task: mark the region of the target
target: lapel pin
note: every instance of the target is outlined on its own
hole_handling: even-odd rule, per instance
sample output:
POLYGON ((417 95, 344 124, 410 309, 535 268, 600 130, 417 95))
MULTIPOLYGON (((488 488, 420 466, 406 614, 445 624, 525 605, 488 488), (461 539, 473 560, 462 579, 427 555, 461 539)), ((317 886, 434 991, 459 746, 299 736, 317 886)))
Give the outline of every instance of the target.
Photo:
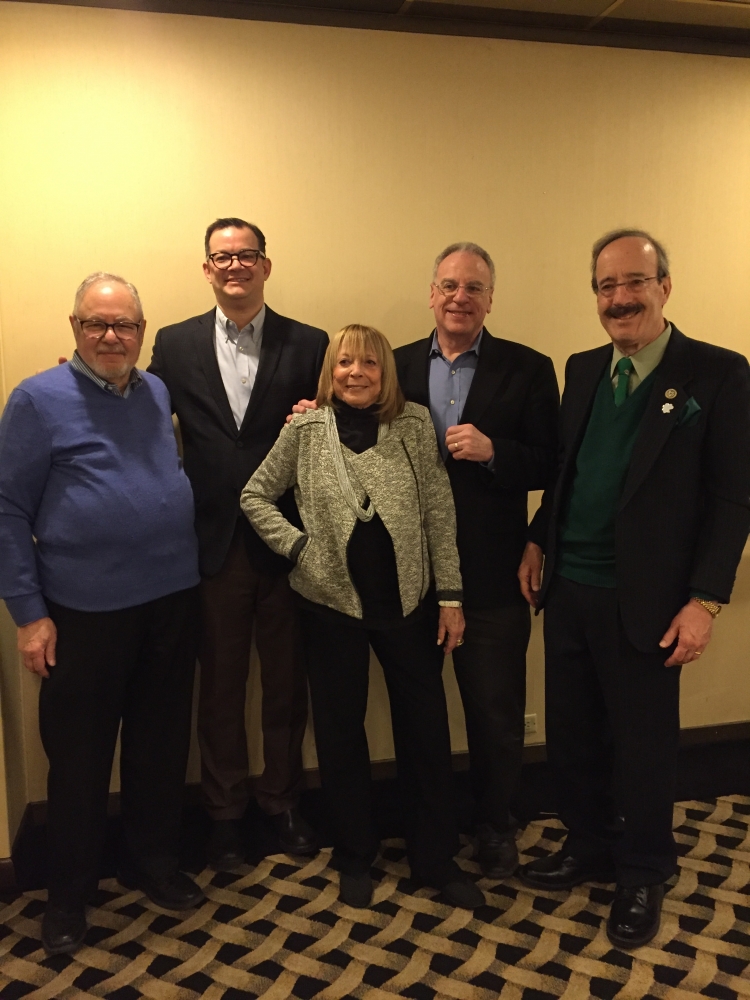
POLYGON ((661 407, 663 414, 667 414, 674 409, 674 405, 671 403, 666 403, 661 407))
POLYGON ((677 390, 670 388, 665 391, 665 397, 670 400, 676 398, 677 394, 677 390))

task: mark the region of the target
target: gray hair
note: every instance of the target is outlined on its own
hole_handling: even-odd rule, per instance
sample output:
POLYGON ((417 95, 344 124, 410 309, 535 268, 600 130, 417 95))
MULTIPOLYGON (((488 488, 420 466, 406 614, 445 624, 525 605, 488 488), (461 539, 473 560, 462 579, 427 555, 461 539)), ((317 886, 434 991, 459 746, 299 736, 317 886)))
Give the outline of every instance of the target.
POLYGON ((606 246, 622 238, 633 237, 641 238, 652 245, 657 255, 657 276, 660 281, 669 276, 670 271, 667 251, 661 243, 645 230, 630 228, 624 228, 608 232, 594 243, 592 250, 591 265, 591 284, 594 292, 599 291, 596 279, 596 268, 599 256, 606 246))
POLYGON ((73 310, 73 314, 77 316, 81 302, 88 290, 95 285, 101 283, 117 283, 125 287, 131 295, 138 309, 141 320, 143 317, 143 310, 139 295, 135 286, 120 276, 111 273, 99 271, 88 275, 81 283, 76 291, 73 310))
POLYGON ((439 266, 446 258, 455 253, 462 252, 469 253, 477 256, 483 260, 490 270, 492 287, 494 288, 496 276, 495 267, 494 263, 489 253, 476 243, 470 242, 456 242, 445 248, 437 257, 434 263, 433 272, 433 281, 435 280, 439 266))

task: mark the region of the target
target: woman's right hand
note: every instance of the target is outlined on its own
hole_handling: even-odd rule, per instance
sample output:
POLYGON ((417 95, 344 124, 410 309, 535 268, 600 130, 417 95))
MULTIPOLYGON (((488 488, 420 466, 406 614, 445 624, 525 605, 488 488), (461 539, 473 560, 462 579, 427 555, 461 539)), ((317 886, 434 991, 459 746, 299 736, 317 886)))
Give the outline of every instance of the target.
POLYGON ((462 608, 440 606, 440 611, 437 644, 442 645, 446 656, 463 642, 463 636, 465 624, 462 608))

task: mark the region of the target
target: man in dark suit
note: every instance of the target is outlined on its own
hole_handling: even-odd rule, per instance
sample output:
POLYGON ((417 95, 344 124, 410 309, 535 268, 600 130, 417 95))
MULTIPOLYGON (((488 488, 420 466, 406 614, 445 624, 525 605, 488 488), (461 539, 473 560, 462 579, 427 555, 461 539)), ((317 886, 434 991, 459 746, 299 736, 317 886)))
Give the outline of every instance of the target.
POLYGON ((607 925, 608 937, 620 948, 638 947, 658 932, 664 883, 678 869, 672 822, 679 730, 679 679, 681 666, 700 657, 710 639, 714 619, 729 598, 750 522, 750 368, 742 355, 686 337, 662 315, 671 290, 667 255, 657 240, 641 230, 618 230, 603 237, 593 247, 592 280, 600 319, 613 343, 569 358, 561 414, 561 464, 556 486, 548 490, 532 524, 519 575, 527 601, 545 610, 547 753, 560 781, 561 816, 569 831, 563 850, 524 866, 521 879, 537 889, 566 889, 588 880, 618 882, 607 925), (544 552, 544 581, 539 586, 544 552))
MULTIPOLYGON (((245 859, 239 823, 248 803, 248 756, 245 726, 245 697, 253 624, 261 665, 264 770, 256 788, 257 801, 273 822, 284 850, 303 855, 316 850, 314 833, 297 809, 302 780, 301 746, 307 718, 307 687, 300 646, 295 602, 286 577, 292 564, 272 553, 254 532, 239 508, 240 492, 273 445, 293 403, 302 396, 314 396, 328 337, 323 331, 280 316, 264 304, 264 286, 272 268, 261 229, 235 217, 215 221, 206 231, 204 273, 214 292, 218 306, 207 313, 157 331, 150 371, 164 380, 181 427, 185 469, 194 490, 201 570, 202 638, 199 656, 201 671, 198 725, 204 801, 213 823, 208 847, 210 863, 219 870, 233 870, 245 859)), ((288 516, 296 516, 291 492, 282 499, 288 516)))
POLYGON ((395 350, 399 381, 407 399, 429 407, 452 486, 457 516, 457 538, 464 586, 465 642, 452 655, 465 713, 478 838, 477 858, 485 874, 496 878, 511 874, 519 864, 511 806, 520 778, 524 737, 526 657, 531 617, 517 586, 517 561, 523 552, 527 529, 527 493, 546 486, 556 466, 556 427, 559 397, 552 360, 523 345, 493 337, 483 325, 492 304, 496 270, 488 253, 474 243, 457 243, 446 248, 435 261, 430 301, 436 324, 431 336, 395 350))

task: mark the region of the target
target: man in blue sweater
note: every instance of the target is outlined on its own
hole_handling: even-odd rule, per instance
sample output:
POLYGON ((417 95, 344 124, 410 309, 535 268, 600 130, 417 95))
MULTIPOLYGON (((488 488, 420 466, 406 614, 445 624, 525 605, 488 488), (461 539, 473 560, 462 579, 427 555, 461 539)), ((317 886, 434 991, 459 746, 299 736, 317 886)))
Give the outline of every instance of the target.
POLYGON ((48 793, 49 899, 42 926, 42 942, 48 954, 73 953, 86 933, 85 903, 95 889, 105 827, 110 773, 120 724, 123 843, 118 879, 168 909, 186 909, 202 902, 202 890, 178 869, 177 852, 182 797, 188 752, 196 638, 198 566, 192 493, 177 456, 168 393, 160 379, 135 369, 146 326, 136 289, 118 276, 97 272, 80 284, 71 318, 77 349, 70 362, 26 380, 13 391, 0 424, 0 592, 18 628, 18 645, 25 667, 42 678, 39 707, 40 733, 49 761, 48 793))

